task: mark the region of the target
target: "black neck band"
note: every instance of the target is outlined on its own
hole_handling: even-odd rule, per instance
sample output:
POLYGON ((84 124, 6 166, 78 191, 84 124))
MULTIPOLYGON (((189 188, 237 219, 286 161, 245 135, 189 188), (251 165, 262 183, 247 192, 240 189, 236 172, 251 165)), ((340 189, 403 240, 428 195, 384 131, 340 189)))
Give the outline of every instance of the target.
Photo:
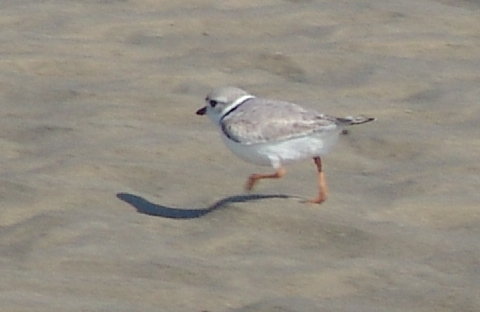
POLYGON ((243 101, 241 102, 237 105, 228 111, 221 117, 220 121, 224 120, 223 119, 234 111, 242 105, 249 100, 254 98, 255 97, 250 97, 248 98, 247 98, 243 101))

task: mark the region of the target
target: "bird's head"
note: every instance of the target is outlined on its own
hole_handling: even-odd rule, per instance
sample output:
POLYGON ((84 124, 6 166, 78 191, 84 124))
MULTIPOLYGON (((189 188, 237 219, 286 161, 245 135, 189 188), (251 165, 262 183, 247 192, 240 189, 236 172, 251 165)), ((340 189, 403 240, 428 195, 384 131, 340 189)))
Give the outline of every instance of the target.
POLYGON ((212 90, 205 98, 206 106, 203 107, 196 112, 197 115, 207 115, 213 122, 217 123, 221 120, 223 116, 236 107, 244 102, 249 99, 254 98, 254 96, 243 90, 239 88, 233 87, 221 87, 212 90))

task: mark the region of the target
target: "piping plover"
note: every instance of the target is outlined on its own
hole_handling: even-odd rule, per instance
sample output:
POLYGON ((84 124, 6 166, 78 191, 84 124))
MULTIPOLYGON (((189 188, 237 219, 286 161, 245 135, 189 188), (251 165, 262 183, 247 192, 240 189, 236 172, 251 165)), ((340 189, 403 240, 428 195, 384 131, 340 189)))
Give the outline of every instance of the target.
POLYGON ((365 123, 376 119, 361 116, 340 118, 331 116, 306 109, 294 103, 256 97, 239 88, 233 87, 223 87, 212 90, 205 99, 207 105, 196 112, 199 116, 205 114, 220 128, 222 138, 229 149, 243 160, 260 165, 271 166, 276 170, 272 174, 251 174, 244 187, 250 191, 260 179, 271 178, 280 178, 285 175, 286 171, 283 166, 291 162, 309 158, 313 158, 318 172, 318 196, 311 200, 312 203, 321 203, 327 199, 327 186, 322 164, 321 157, 329 151, 346 126, 365 123))

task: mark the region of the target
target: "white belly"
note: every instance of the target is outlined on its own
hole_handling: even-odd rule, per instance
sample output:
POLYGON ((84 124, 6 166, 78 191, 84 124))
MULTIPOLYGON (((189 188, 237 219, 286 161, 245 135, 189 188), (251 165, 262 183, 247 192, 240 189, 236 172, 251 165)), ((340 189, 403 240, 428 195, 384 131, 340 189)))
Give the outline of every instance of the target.
POLYGON ((287 164, 294 161, 325 155, 337 141, 340 131, 336 132, 320 133, 315 135, 307 136, 283 141, 245 145, 231 140, 222 135, 225 143, 230 150, 239 157, 246 161, 260 165, 267 166, 279 167, 283 164, 287 164))

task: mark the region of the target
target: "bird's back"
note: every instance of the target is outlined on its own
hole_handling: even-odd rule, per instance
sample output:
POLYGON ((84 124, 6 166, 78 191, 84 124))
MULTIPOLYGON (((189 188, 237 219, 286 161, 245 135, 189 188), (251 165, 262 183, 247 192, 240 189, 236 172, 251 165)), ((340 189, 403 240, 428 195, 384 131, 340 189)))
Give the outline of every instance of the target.
POLYGON ((232 140, 244 144, 253 144, 287 140, 293 138, 310 135, 315 132, 334 131, 338 126, 336 118, 308 110, 294 103, 258 98, 254 98, 239 106, 235 111, 224 118, 221 122, 222 129, 225 135, 232 140))

